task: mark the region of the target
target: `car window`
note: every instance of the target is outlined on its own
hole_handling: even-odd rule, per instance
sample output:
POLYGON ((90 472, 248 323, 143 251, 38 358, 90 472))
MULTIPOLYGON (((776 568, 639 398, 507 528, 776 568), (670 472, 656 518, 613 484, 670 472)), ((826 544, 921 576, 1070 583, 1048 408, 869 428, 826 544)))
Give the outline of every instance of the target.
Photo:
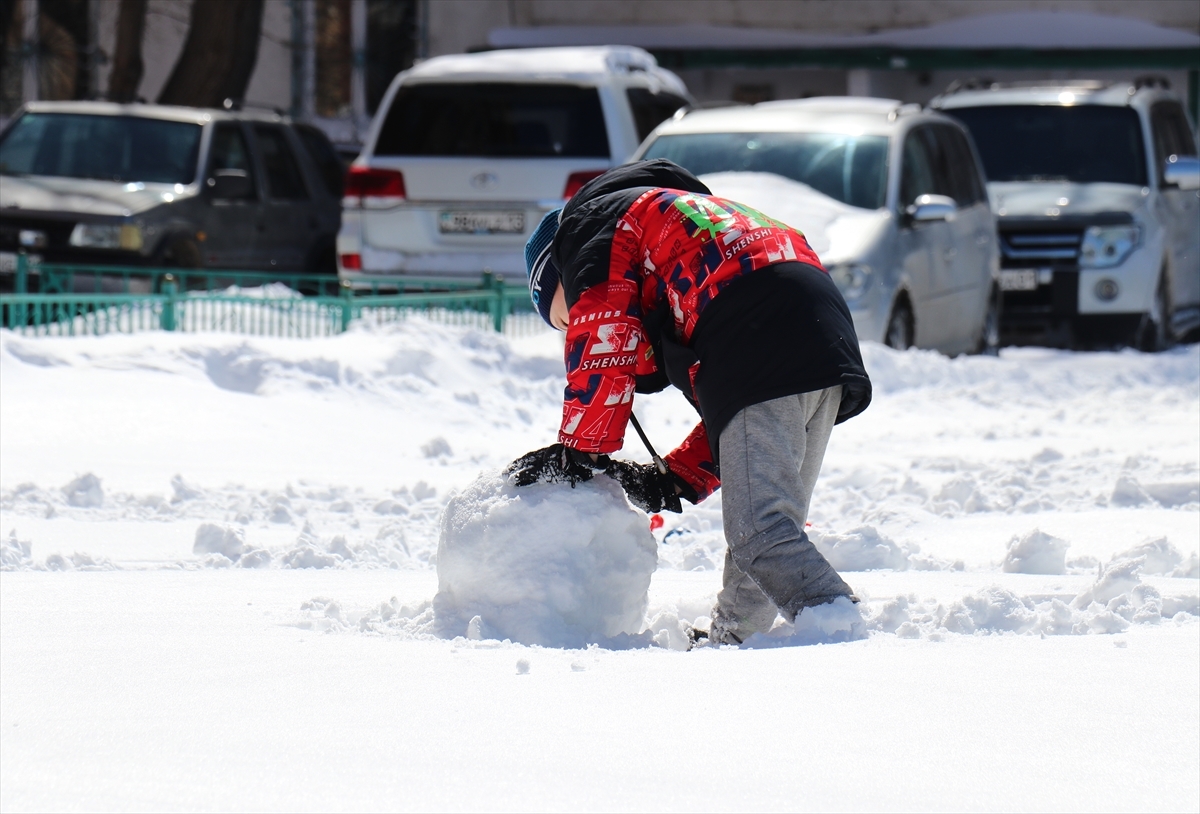
POLYGON ((1177 103, 1169 103, 1167 113, 1175 133, 1175 139, 1179 155, 1198 156, 1197 147, 1193 133, 1188 120, 1181 105, 1177 103))
POLYGON ((249 198, 257 198, 257 186, 254 182, 255 175, 246 140, 241 127, 237 123, 218 124, 214 131, 209 162, 209 176, 213 175, 220 170, 238 170, 244 172, 250 181, 252 193, 249 198))
POLYGON ((1004 105, 956 108, 946 111, 966 125, 974 140, 990 182, 1069 181, 1080 183, 1108 182, 1144 186, 1146 182, 1146 160, 1139 114, 1132 108, 1087 104, 1071 106, 1059 105, 1004 105))
POLYGON ((310 125, 297 124, 294 128, 310 157, 319 170, 322 180, 330 195, 336 198, 342 197, 346 169, 329 140, 320 130, 310 125))
POLYGON ((984 198, 984 194, 970 146, 964 134, 954 126, 940 125, 935 128, 945 161, 948 177, 952 191, 951 197, 962 207, 972 206, 984 198))
POLYGON ((308 195, 296 160, 283 132, 279 127, 267 125, 256 125, 254 130, 266 176, 267 193, 269 198, 286 200, 307 199, 308 195))
POLYGON ((187 184, 195 179, 201 127, 197 124, 128 116, 44 113, 25 113, 5 134, 0 146, 0 173, 21 174, 128 182, 187 184))
POLYGON ((253 168, 246 141, 240 127, 234 124, 222 124, 215 129, 210 161, 210 173, 223 169, 242 170, 253 176, 253 168))
POLYGON ((697 175, 724 172, 759 172, 776 174, 807 185, 830 197, 856 207, 878 209, 885 205, 887 177, 888 137, 875 135, 854 136, 834 133, 695 133, 660 135, 646 148, 643 159, 663 158, 673 161, 697 175))
POLYGON ((400 86, 386 115, 374 149, 374 155, 516 157, 610 157, 605 121, 596 87, 535 83, 475 83, 429 83, 400 86))
POLYGON ((688 101, 682 97, 668 92, 656 92, 646 88, 633 87, 626 89, 626 95, 633 114, 639 142, 644 140, 656 126, 673 115, 679 109, 688 105, 688 101))
POLYGON ((936 181, 935 170, 937 157, 932 148, 936 144, 928 128, 917 128, 906 136, 903 149, 901 182, 899 202, 902 208, 910 205, 917 197, 927 194, 946 194, 939 191, 936 181))
POLYGON ((1196 156, 1195 144, 1180 105, 1174 102, 1167 101, 1154 104, 1151 109, 1151 126, 1155 149, 1155 164, 1161 182, 1165 163, 1172 156, 1196 156))

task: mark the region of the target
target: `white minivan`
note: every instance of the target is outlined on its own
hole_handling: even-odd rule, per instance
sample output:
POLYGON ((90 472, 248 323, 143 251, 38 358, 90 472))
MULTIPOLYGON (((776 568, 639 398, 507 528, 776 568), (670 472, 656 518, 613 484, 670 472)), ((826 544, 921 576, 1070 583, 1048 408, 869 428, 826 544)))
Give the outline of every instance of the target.
POLYGON ((347 174, 341 229, 337 241, 339 275, 357 288, 385 275, 468 280, 488 271, 513 283, 525 283, 524 244, 546 211, 561 206, 583 183, 626 161, 655 126, 692 101, 683 83, 642 49, 619 46, 511 50, 436 57, 398 75, 384 97, 363 148, 347 174))

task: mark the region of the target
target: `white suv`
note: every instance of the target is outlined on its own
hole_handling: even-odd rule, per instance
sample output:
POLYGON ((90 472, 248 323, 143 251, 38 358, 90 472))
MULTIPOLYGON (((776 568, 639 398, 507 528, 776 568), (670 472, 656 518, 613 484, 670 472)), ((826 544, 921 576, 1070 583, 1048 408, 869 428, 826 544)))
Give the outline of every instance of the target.
POLYGON ((971 131, 984 164, 1001 244, 1003 304, 1002 331, 1006 342, 1079 346, 1131 344, 1152 351, 1200 330, 1200 169, 1194 137, 1179 99, 1159 80, 1146 85, 1078 82, 958 89, 933 100, 932 106, 962 121, 971 131))
POLYGON ((514 283, 525 281, 523 246, 545 212, 562 205, 584 182, 627 160, 652 128, 691 101, 683 83, 644 51, 630 47, 586 47, 498 51, 433 58, 397 76, 384 97, 362 152, 348 172, 338 244, 339 275, 353 285, 363 285, 379 275, 474 279, 487 270, 514 283))

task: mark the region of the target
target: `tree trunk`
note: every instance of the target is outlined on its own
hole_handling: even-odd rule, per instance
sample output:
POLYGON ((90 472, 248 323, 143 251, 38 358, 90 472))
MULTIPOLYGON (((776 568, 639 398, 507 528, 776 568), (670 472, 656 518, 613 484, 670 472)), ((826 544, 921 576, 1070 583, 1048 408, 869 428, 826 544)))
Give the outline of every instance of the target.
POLYGON ((158 103, 206 107, 220 107, 225 99, 242 101, 257 59, 263 12, 264 0, 193 0, 188 34, 182 53, 158 99, 158 103))
POLYGON ((113 101, 130 102, 135 99, 143 76, 142 43, 146 14, 147 0, 120 0, 113 67, 109 77, 108 98, 113 101))

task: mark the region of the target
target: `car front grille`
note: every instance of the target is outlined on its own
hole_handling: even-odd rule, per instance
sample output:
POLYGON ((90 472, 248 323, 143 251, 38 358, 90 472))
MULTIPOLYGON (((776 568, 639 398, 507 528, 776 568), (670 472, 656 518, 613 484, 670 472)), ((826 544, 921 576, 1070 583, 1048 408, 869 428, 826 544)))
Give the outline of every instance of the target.
POLYGON ((1046 231, 1024 230, 1007 230, 1002 228, 1000 232, 1001 264, 1003 268, 1046 267, 1050 268, 1073 267, 1077 265, 1083 234, 1083 229, 1046 231))

